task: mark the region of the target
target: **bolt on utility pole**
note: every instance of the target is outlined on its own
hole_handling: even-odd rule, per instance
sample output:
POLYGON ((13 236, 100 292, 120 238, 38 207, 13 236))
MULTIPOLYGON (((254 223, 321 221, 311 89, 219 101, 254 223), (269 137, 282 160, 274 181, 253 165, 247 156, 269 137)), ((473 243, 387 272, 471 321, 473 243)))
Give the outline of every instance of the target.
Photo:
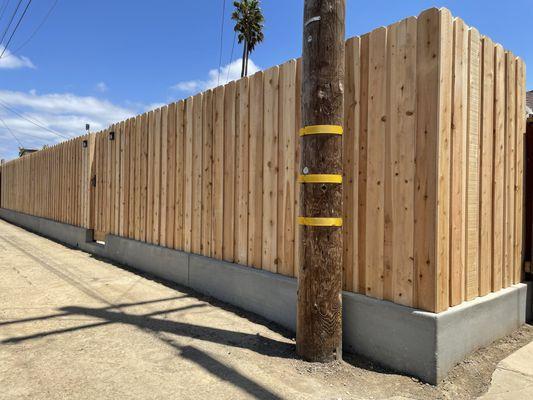
POLYGON ((344 98, 345 0, 304 0, 302 92, 302 128, 300 132, 301 160, 299 181, 301 185, 301 207, 298 221, 301 226, 301 256, 298 282, 297 353, 308 361, 327 362, 342 358, 342 145, 344 98))

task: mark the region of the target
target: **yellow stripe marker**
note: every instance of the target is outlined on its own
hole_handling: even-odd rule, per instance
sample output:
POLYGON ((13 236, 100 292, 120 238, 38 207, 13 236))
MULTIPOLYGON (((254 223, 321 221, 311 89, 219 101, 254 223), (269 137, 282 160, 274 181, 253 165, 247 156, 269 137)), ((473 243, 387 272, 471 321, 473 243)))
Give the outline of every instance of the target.
POLYGON ((313 135, 322 134, 339 135, 343 135, 343 127, 338 125, 311 125, 313 126, 308 126, 300 129, 299 136, 313 135))
POLYGON ((307 175, 299 175, 298 180, 299 183, 325 183, 338 184, 342 183, 342 175, 334 174, 309 174, 307 175))
POLYGON ((341 218, 335 218, 313 217, 298 217, 298 221, 299 225, 309 226, 328 227, 341 227, 343 222, 341 218))

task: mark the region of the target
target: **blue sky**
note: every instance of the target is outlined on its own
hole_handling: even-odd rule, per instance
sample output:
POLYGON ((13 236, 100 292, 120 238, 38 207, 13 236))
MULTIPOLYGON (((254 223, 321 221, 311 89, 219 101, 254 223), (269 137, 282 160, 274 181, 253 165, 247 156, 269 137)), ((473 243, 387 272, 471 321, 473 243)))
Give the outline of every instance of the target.
MULTIPOLYGON (((0 65, 0 102, 50 130, 37 127, 18 115, 0 106, 0 116, 24 146, 37 147, 63 140, 56 133, 66 136, 81 135, 87 121, 95 131, 108 124, 189 95, 216 83, 218 76, 221 16, 223 0, 151 0, 59 0, 46 22, 29 43, 17 51, 40 23, 56 0, 33 0, 0 65)), ((533 61, 533 49, 530 26, 533 15, 532 0, 483 1, 465 0, 436 1, 394 0, 359 1, 347 0, 347 37, 363 34, 379 26, 389 24, 433 6, 449 8, 455 15, 527 61, 533 61)), ((262 0, 265 17, 265 40, 252 55, 251 73, 299 56, 301 52, 301 28, 303 0, 262 0)), ((242 48, 236 43, 232 60, 231 51, 234 36, 230 16, 232 1, 226 0, 223 42, 221 80, 232 79, 239 73, 239 60, 242 48)), ((0 158, 10 159, 16 156, 19 145, 0 120, 0 158)), ((0 14, 7 1, 7 8, 0 22, 0 36, 19 0, 0 0, 0 14)), ((533 87, 533 72, 528 79, 528 88, 533 87)), ((29 0, 22 0, 20 12, 29 0)))

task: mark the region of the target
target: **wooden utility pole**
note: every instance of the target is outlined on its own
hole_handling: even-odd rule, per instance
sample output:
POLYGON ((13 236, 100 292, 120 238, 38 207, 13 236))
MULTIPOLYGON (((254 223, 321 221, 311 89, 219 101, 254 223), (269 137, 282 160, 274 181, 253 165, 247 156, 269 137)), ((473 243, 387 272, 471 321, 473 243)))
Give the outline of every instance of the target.
POLYGON ((304 0, 302 100, 301 160, 299 180, 301 184, 301 207, 299 221, 301 228, 301 256, 299 274, 297 332, 297 353, 308 361, 327 362, 342 358, 342 144, 345 29, 345 0, 304 0))

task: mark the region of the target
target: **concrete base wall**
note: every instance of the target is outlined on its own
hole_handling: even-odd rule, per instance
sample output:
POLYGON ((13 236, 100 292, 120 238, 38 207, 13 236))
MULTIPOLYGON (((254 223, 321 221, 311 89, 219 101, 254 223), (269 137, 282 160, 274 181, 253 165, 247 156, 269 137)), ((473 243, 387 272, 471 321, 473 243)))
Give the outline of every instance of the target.
POLYGON ((92 230, 87 229, 54 221, 44 218, 34 216, 6 209, 0 208, 0 217, 4 220, 46 237, 48 237, 73 247, 79 247, 89 241, 92 241, 92 230))
MULTIPOLYGON (((438 314, 426 312, 353 293, 343 292, 343 346, 346 351, 357 353, 394 370, 418 377, 427 382, 435 384, 444 378, 449 370, 473 351, 512 332, 521 326, 531 312, 531 284, 519 284, 465 303, 438 314)), ((178 251, 108 234, 105 245, 96 244, 92 239, 92 231, 7 210, 0 209, 1 218, 32 231, 100 256, 185 286, 233 305, 255 313, 292 331, 296 330, 297 283, 295 279, 222 261, 178 251)))

